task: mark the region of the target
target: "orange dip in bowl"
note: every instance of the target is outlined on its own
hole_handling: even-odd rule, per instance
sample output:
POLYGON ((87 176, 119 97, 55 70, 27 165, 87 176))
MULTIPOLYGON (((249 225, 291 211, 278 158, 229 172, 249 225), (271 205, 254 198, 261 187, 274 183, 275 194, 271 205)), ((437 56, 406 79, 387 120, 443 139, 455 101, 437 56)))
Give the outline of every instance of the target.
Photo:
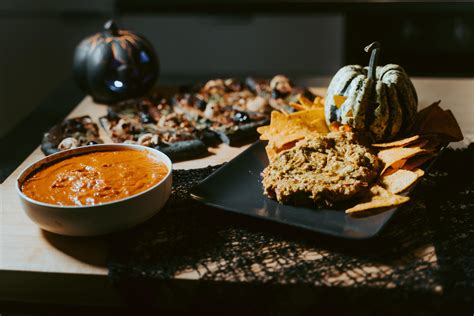
POLYGON ((37 171, 22 184, 21 189, 26 196, 38 201, 50 204, 73 206, 95 205, 122 199, 144 191, 161 181, 168 173, 168 169, 165 164, 145 151, 131 150, 117 150, 113 151, 99 151, 71 157, 52 164, 37 171))

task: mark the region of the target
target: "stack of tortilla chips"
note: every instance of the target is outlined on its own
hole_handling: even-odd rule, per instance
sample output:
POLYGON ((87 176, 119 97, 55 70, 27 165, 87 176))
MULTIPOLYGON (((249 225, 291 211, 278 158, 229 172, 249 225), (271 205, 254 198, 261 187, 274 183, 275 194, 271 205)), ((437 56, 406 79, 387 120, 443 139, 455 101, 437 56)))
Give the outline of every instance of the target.
MULTIPOLYGON (((345 211, 351 214, 374 209, 381 210, 405 203, 409 200, 408 196, 402 194, 410 189, 417 180, 424 175, 424 171, 420 168, 437 155, 441 149, 450 142, 461 141, 464 137, 451 111, 441 109, 439 101, 417 113, 414 128, 409 132, 406 138, 387 143, 372 144, 372 148, 376 151, 379 159, 383 162, 384 166, 380 173, 377 181, 369 189, 366 195, 354 206, 345 211)), ((280 153, 292 148, 299 140, 317 135, 329 133, 329 129, 325 122, 324 111, 324 100, 318 97, 312 102, 301 95, 298 102, 289 105, 298 111, 290 114, 275 111, 272 112, 270 125, 261 127, 257 130, 261 135, 260 139, 269 141, 266 150, 271 163, 280 153)), ((335 129, 331 125, 331 130, 335 129)))
POLYGON ((298 98, 300 103, 293 103, 290 105, 299 111, 288 114, 275 111, 271 112, 271 120, 270 125, 260 127, 256 130, 261 134, 260 139, 269 141, 266 150, 270 162, 280 153, 293 147, 298 141, 316 134, 326 134, 329 130, 325 122, 324 109, 324 104, 321 98, 317 97, 313 103, 302 95, 298 98))

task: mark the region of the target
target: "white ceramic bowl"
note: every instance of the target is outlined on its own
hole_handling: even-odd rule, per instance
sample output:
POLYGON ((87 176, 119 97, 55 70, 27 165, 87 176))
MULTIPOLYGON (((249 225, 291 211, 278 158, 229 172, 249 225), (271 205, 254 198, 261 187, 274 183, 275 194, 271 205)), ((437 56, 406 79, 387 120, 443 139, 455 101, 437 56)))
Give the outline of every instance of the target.
POLYGON ((102 144, 76 148, 60 152, 43 158, 33 163, 21 172, 16 181, 16 188, 24 209, 29 218, 45 230, 59 234, 73 236, 89 236, 106 234, 126 229, 142 223, 153 216, 163 207, 170 195, 172 182, 172 164, 170 159, 160 151, 150 148, 136 145, 120 144, 102 144), (126 198, 106 203, 88 206, 64 206, 49 204, 37 201, 25 195, 21 190, 21 186, 31 173, 45 165, 69 157, 81 154, 99 151, 110 151, 128 149, 148 152, 158 160, 164 162, 168 169, 168 174, 158 183, 144 191, 126 198))

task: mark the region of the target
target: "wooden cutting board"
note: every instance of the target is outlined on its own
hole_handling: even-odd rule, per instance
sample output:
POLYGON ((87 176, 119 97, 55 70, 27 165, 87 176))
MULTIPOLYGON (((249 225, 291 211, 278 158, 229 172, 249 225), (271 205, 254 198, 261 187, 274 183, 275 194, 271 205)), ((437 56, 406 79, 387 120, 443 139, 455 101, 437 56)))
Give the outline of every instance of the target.
MULTIPOLYGON (((16 178, 21 170, 31 163, 43 157, 42 153, 38 147, 29 156, 9 177, 0 187, 0 272, 9 271, 20 277, 23 271, 97 275, 107 275, 105 264, 107 237, 79 238, 55 235, 41 230, 27 218, 21 207, 15 188, 16 178)), ((415 79, 414 83, 419 95, 420 108, 426 107, 434 101, 442 99, 441 107, 451 109, 458 120, 466 138, 465 143, 472 142, 474 133, 474 103, 474 79, 415 79)), ((176 163, 174 169, 188 169, 220 164, 230 160, 249 146, 231 147, 223 144, 213 149, 208 157, 176 163)), ((70 113, 69 117, 88 115, 95 119, 106 114, 106 106, 93 103, 91 98, 87 97, 70 113)), ((324 95, 325 88, 314 88, 314 92, 324 95)), ((107 139, 106 135, 102 132, 102 138, 107 139)))

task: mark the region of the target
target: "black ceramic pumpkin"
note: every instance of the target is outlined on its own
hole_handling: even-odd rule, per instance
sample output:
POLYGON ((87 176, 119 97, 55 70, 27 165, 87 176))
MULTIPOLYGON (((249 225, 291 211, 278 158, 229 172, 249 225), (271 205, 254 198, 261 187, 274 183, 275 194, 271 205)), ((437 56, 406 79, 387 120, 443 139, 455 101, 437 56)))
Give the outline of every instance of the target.
POLYGON ((96 102, 108 104, 135 97, 141 96, 149 91, 156 81, 159 70, 159 63, 152 45, 144 38, 126 30, 120 29, 111 19, 104 26, 105 30, 83 40, 76 48, 74 58, 74 74, 76 81, 82 90, 93 97, 96 102))

